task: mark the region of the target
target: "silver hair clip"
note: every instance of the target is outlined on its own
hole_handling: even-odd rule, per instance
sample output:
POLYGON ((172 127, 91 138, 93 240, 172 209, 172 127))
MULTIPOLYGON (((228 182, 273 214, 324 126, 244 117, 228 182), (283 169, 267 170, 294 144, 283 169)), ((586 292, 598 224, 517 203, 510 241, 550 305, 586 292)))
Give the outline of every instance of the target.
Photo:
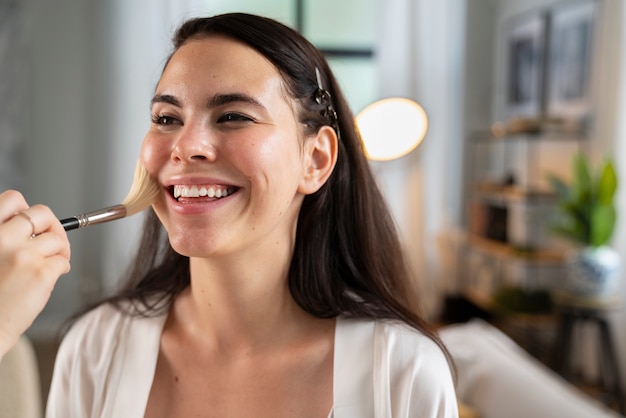
POLYGON ((316 76, 318 88, 321 90, 324 90, 322 86, 321 75, 319 70, 318 67, 315 67, 316 76))
POLYGON ((338 123, 338 117, 332 103, 332 98, 329 92, 323 88, 321 79, 321 75, 319 70, 316 66, 315 68, 317 83, 318 88, 316 89, 315 96, 315 100, 318 105, 325 105, 325 108, 320 112, 324 118, 328 121, 330 126, 334 129, 339 139, 340 137, 340 133, 338 123))

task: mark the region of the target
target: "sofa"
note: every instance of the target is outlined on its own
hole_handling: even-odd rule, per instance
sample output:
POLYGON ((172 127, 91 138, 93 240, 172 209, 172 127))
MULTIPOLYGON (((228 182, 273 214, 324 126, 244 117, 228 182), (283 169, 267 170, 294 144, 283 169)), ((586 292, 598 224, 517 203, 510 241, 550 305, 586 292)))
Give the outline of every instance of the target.
POLYGON ((460 404, 470 408, 478 418, 617 418, 622 416, 576 388, 524 350, 505 334, 482 319, 473 319, 468 322, 444 326, 439 332, 454 360, 456 369, 456 389, 460 404))

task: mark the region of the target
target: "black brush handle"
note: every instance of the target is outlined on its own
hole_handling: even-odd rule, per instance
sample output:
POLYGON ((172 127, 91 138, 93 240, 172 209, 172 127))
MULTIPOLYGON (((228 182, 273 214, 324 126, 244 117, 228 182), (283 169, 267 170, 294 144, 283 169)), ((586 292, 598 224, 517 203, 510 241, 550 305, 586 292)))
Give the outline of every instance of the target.
POLYGON ((60 220, 61 223, 65 231, 69 231, 72 230, 77 229, 80 227, 80 223, 78 218, 74 217, 64 219, 60 220))

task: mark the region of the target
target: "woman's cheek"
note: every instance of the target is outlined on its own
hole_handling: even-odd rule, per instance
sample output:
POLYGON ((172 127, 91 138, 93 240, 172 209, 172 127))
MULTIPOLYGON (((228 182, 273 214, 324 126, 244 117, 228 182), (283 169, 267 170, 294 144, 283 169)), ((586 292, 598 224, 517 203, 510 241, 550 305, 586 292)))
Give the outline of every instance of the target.
POLYGON ((146 169, 152 176, 157 177, 159 170, 159 154, 153 143, 147 135, 142 144, 140 152, 140 160, 146 169))

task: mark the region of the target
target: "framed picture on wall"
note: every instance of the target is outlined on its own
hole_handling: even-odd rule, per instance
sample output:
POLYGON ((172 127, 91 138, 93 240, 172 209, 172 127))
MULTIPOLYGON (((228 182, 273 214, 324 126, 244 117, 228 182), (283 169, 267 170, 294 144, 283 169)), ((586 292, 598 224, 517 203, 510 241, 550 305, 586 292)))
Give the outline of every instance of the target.
POLYGON ((544 98, 543 92, 544 82, 545 47, 546 43, 547 19, 545 13, 535 13, 516 19, 511 24, 506 37, 507 72, 506 83, 506 98, 507 114, 509 118, 538 118, 542 115, 544 98))
POLYGON ((588 115, 591 107, 590 98, 590 79, 593 48, 593 36, 596 14, 596 1, 592 0, 565 3, 560 7, 553 10, 551 18, 549 67, 546 111, 549 117, 568 119, 581 119, 588 115))

